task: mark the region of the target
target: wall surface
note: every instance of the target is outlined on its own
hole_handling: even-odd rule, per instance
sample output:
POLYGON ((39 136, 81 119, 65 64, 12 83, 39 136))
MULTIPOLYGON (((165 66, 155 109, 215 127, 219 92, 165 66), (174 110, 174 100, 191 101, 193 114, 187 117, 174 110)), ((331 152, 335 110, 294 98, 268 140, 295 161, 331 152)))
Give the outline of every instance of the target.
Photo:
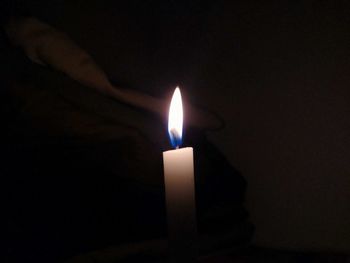
POLYGON ((69 35, 101 64, 111 78, 155 95, 163 96, 177 84, 181 84, 194 101, 218 112, 226 120, 226 128, 218 132, 210 132, 210 138, 242 173, 248 181, 247 205, 256 228, 255 243, 263 246, 305 249, 350 251, 350 58, 350 10, 348 1, 277 1, 273 4, 262 1, 219 1, 205 6, 199 1, 118 1, 77 1, 57 1, 58 8, 50 13, 51 2, 43 2, 41 17, 69 35))
POLYGON ((216 109, 226 120, 227 126, 225 130, 211 134, 211 138, 227 155, 234 165, 238 167, 248 180, 247 204, 256 228, 255 243, 263 246, 304 249, 309 250, 335 250, 350 251, 350 68, 350 39, 349 6, 340 1, 301 1, 297 3, 282 2, 277 5, 230 5, 219 9, 227 11, 215 17, 212 22, 213 30, 210 37, 215 54, 207 65, 207 74, 203 74, 202 82, 209 86, 218 87, 218 93, 214 94, 208 88, 210 107, 216 109))

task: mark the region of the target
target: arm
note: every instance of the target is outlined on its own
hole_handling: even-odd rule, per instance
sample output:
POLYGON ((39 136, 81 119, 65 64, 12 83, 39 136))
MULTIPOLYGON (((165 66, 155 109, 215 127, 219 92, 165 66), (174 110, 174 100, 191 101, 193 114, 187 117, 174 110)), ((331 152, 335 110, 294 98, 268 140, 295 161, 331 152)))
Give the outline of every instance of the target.
MULTIPOLYGON (((112 86, 103 70, 98 66, 90 55, 75 44, 68 36, 52 27, 32 17, 26 18, 11 18, 4 28, 11 42, 22 49, 33 62, 43 65, 47 65, 68 75, 68 76, 84 85, 97 90, 102 93, 124 103, 158 114, 162 117, 166 117, 168 113, 168 105, 171 101, 165 101, 133 90, 117 88, 112 86)), ((188 113, 186 118, 189 124, 201 128, 215 128, 221 124, 216 117, 206 112, 201 111, 188 104, 186 112, 188 113)))

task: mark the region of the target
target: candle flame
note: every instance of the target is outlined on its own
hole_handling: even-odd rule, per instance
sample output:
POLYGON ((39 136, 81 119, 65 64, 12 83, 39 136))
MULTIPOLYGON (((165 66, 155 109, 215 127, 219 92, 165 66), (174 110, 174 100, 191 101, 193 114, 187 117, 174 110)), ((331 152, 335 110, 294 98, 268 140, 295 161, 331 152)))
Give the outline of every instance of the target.
POLYGON ((183 118, 183 111, 181 95, 180 90, 178 87, 176 87, 170 104, 169 112, 168 127, 168 131, 170 138, 171 143, 174 148, 178 148, 181 145, 182 141, 183 118))

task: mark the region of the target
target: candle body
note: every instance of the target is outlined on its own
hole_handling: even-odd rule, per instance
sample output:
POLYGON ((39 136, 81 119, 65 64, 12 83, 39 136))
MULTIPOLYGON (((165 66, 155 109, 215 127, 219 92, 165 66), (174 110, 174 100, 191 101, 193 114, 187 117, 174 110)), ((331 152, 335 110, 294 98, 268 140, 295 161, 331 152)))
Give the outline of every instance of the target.
POLYGON ((196 226, 195 199, 194 167, 193 158, 193 148, 188 147, 164 152, 163 151, 164 173, 168 227, 169 245, 171 250, 180 256, 182 254, 186 255, 193 254, 195 249, 197 233, 196 226))

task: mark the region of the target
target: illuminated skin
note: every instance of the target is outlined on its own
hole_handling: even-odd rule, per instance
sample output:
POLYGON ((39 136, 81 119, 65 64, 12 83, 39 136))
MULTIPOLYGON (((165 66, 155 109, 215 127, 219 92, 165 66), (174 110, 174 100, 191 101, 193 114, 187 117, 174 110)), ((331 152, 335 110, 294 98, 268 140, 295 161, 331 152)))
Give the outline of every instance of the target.
MULTIPOLYGON (((113 86, 108 79, 104 71, 97 65, 92 57, 78 46, 65 34, 57 30, 51 26, 32 17, 22 18, 10 19, 5 28, 6 33, 13 44, 21 48, 32 61, 39 64, 51 67, 66 74, 73 79, 104 94, 124 103, 152 112, 160 116, 164 121, 167 119, 168 105, 168 99, 163 100, 152 96, 129 89, 125 89, 113 86)), ((214 115, 196 108, 187 103, 186 106, 186 123, 194 127, 213 129, 220 127, 221 123, 214 115)))

